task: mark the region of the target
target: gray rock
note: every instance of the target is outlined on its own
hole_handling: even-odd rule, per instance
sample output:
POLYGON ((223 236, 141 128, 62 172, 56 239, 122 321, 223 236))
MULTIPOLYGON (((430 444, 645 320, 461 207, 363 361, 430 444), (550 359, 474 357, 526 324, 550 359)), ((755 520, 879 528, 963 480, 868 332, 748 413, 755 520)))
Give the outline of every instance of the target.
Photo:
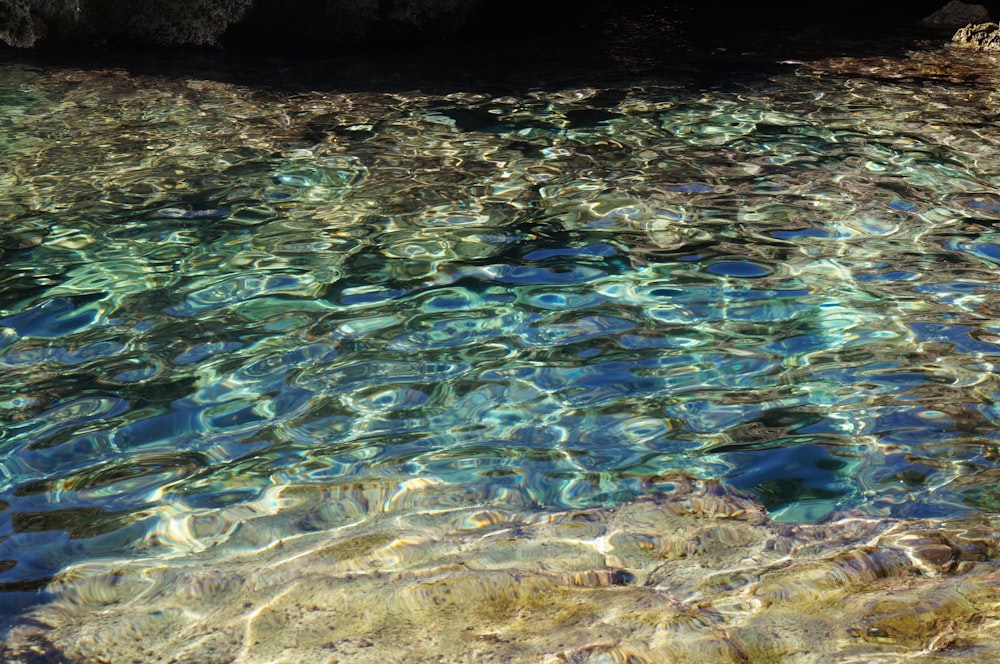
POLYGON ((34 44, 35 38, 33 23, 29 9, 22 0, 0 0, 0 40, 12 46, 19 47, 29 47, 34 44))
POLYGON ((992 20, 987 8, 982 5, 965 3, 958 0, 952 0, 943 7, 922 20, 921 24, 929 28, 953 30, 970 24, 985 23, 992 20))
POLYGON ((958 45, 965 47, 974 48, 986 51, 1000 51, 1000 25, 990 22, 964 26, 957 31, 951 40, 958 45))

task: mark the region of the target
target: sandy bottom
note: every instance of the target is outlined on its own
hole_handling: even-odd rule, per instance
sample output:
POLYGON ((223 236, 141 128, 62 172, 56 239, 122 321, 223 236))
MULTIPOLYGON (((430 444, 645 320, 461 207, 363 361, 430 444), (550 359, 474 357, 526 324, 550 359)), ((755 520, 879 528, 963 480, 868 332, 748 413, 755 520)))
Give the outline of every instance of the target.
POLYGON ((365 516, 347 525, 284 539, 266 547, 267 521, 246 526, 226 544, 172 559, 103 562, 70 568, 51 586, 57 601, 34 609, 0 647, 0 660, 14 664, 38 662, 166 663, 361 662, 805 662, 1000 662, 1000 545, 995 535, 1000 519, 986 517, 961 522, 893 521, 841 515, 823 524, 792 526, 771 522, 757 506, 714 485, 675 480, 670 491, 616 508, 541 513, 524 508, 456 503, 429 511, 411 507, 399 485, 364 488, 365 516))

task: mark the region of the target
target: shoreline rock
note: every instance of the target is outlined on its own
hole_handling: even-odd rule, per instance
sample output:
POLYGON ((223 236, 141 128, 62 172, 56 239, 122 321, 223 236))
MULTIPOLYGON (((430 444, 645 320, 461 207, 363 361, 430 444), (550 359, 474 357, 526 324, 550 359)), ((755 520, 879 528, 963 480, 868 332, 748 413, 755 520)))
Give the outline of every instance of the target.
POLYGON ((978 49, 984 51, 1000 51, 1000 24, 990 22, 986 23, 971 24, 959 29, 952 38, 952 42, 961 47, 978 49))

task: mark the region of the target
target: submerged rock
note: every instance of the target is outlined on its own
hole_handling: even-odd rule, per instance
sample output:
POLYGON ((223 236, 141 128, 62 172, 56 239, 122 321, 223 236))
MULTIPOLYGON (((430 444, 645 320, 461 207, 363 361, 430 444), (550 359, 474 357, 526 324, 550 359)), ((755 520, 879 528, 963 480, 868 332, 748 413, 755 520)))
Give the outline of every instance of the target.
POLYGON ((11 664, 34 662, 40 656, 65 662, 255 662, 290 661, 389 662, 585 662, 589 661, 820 662, 835 656, 860 661, 892 660, 917 653, 995 662, 1000 654, 997 519, 984 517, 946 525, 928 520, 896 521, 841 515, 822 524, 792 526, 772 523, 758 506, 717 486, 674 477, 662 483, 666 491, 613 509, 540 512, 509 504, 471 504, 459 494, 430 509, 417 507, 420 493, 447 487, 375 485, 330 493, 330 507, 358 518, 353 523, 268 544, 253 543, 268 532, 267 523, 249 524, 230 543, 185 557, 91 563, 67 570, 49 588, 57 600, 33 611, 9 635, 0 653, 11 664))
POLYGON ((995 51, 1000 50, 1000 25, 990 22, 965 26, 957 31, 951 41, 961 46, 974 48, 987 51, 995 51))
POLYGON ((953 30, 971 24, 982 23, 991 21, 989 10, 984 5, 963 3, 959 0, 950 0, 945 6, 924 18, 920 24, 932 28, 953 30))

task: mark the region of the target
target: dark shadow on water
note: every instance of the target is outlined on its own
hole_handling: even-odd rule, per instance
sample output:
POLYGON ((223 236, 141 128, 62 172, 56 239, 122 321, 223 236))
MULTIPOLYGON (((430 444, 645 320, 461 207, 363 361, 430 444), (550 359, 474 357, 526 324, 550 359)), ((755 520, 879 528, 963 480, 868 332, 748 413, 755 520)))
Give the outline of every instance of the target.
POLYGON ((234 40, 225 50, 107 48, 82 51, 0 51, 0 60, 95 70, 126 70, 130 75, 207 79, 288 93, 316 91, 393 93, 419 90, 431 94, 482 92, 498 95, 584 87, 612 87, 623 82, 634 84, 664 79, 690 81, 692 85, 712 85, 715 78, 780 70, 783 62, 837 56, 897 56, 913 48, 935 47, 948 41, 948 34, 926 32, 914 22, 939 3, 914 3, 894 14, 879 2, 863 11, 858 2, 839 3, 833 12, 803 9, 800 3, 707 2, 696 5, 645 1, 617 2, 590 1, 577 11, 511 12, 488 26, 481 23, 464 37, 445 42, 415 43, 388 38, 366 46, 294 49, 280 40, 274 44, 282 54, 273 54, 267 44, 244 39, 234 40))

